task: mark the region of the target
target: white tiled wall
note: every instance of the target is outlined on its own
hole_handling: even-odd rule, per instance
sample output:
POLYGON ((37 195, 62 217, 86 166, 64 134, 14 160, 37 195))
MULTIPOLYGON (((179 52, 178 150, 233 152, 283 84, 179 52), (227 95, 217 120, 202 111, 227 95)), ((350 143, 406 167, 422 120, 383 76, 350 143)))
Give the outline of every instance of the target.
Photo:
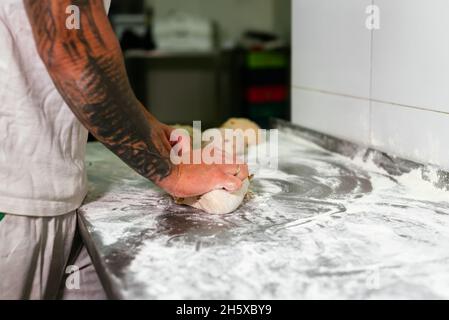
POLYGON ((374 0, 381 10, 381 29, 374 32, 373 47, 373 86, 372 97, 378 100, 440 111, 449 112, 449 0, 374 0))
POLYGON ((437 164, 445 168, 449 168, 449 142, 447 138, 449 135, 449 114, 444 114, 389 104, 373 102, 371 121, 372 131, 372 145, 377 149, 399 155, 404 158, 420 162, 432 163, 437 164))
POLYGON ((401 157, 425 163, 433 163, 449 169, 449 0, 293 0, 293 122, 320 131, 379 149, 401 157), (380 30, 369 31, 365 26, 366 7, 373 2, 380 10, 380 30))
POLYGON ((362 144, 366 144, 369 140, 369 101, 350 97, 331 94, 316 91, 293 88, 293 99, 296 105, 301 106, 300 108, 293 108, 292 113, 293 122, 301 123, 301 125, 342 139, 349 140, 362 144))
POLYGON ((365 20, 363 14, 367 5, 371 3, 371 0, 293 0, 293 9, 295 13, 293 17, 294 31, 292 35, 295 57, 293 64, 293 83, 295 87, 316 88, 335 93, 341 93, 357 97, 369 98, 370 80, 370 33, 364 26, 365 20))

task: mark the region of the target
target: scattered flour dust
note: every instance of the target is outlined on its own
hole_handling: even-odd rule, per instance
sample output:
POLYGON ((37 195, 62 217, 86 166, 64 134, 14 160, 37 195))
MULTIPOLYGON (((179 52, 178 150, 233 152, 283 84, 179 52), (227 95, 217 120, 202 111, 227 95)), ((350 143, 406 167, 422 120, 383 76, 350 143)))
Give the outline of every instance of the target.
POLYGON ((112 245, 119 239, 121 244, 138 235, 137 230, 153 230, 154 234, 141 242, 130 264, 126 269, 126 298, 172 299, 391 299, 449 298, 449 209, 448 192, 435 187, 436 173, 431 170, 427 175, 431 181, 422 180, 422 170, 414 170, 401 176, 391 177, 369 159, 364 162, 361 155, 352 160, 343 156, 331 153, 298 137, 280 136, 280 163, 294 169, 287 172, 256 165, 253 169, 255 175, 256 194, 235 213, 221 217, 187 215, 188 219, 177 218, 169 231, 176 230, 176 235, 167 234, 166 224, 157 223, 158 217, 167 216, 159 196, 143 197, 141 191, 125 192, 129 209, 111 214, 105 203, 98 203, 95 226, 106 245, 112 245), (296 175, 295 166, 303 171, 296 175), (348 189, 348 193, 342 192, 339 187, 348 189), (140 210, 142 215, 133 213, 140 210))
MULTIPOLYGON (((402 191, 407 197, 418 200, 437 202, 449 202, 449 191, 436 187, 435 184, 438 179, 437 175, 438 169, 430 166, 426 170, 426 175, 428 179, 423 179, 423 169, 419 168, 411 170, 409 173, 405 173, 399 176, 395 176, 393 177, 403 189, 402 191)), ((384 178, 379 178, 379 174, 385 176, 389 175, 386 171, 375 164, 371 158, 364 160, 360 154, 350 161, 371 174, 372 182, 375 186, 374 190, 390 188, 392 185, 392 181, 384 178)), ((399 190, 392 190, 392 192, 396 192, 399 190)))

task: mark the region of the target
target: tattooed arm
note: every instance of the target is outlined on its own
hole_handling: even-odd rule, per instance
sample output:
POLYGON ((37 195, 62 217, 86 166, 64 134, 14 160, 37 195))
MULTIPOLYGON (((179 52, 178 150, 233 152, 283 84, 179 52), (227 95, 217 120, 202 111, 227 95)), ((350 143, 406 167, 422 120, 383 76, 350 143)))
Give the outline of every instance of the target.
POLYGON ((102 143, 141 175, 151 180, 172 194, 178 196, 187 196, 201 194, 216 188, 223 187, 232 191, 240 186, 240 180, 228 175, 234 168, 215 166, 174 166, 169 160, 170 145, 168 138, 170 129, 155 119, 141 104, 134 95, 128 80, 120 47, 108 20, 102 0, 23 0, 33 32, 38 51, 57 89, 81 123, 102 143), (71 5, 78 6, 80 13, 80 29, 70 29, 66 28, 66 8, 71 5), (198 179, 206 173, 206 181, 202 184, 198 179))

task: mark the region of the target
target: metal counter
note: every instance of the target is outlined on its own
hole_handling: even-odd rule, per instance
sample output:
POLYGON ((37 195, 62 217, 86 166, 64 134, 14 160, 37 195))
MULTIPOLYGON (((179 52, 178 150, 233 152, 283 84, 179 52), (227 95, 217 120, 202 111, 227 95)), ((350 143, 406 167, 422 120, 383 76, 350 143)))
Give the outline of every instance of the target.
POLYGON ((174 204, 170 197, 136 174, 100 144, 88 144, 87 158, 90 192, 81 210, 80 224, 83 236, 110 298, 129 299, 416 299, 449 298, 449 193, 434 186, 440 177, 438 170, 416 167, 393 175, 377 165, 367 152, 353 152, 352 159, 326 150, 302 138, 292 130, 282 130, 279 136, 279 170, 256 167, 250 195, 236 212, 222 216, 205 214, 194 209, 174 204))

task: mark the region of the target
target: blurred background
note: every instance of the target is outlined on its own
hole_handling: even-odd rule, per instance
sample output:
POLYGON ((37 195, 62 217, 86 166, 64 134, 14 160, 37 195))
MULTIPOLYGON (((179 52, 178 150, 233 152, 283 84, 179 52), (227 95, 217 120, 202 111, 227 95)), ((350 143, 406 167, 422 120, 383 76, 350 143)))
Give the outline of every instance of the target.
POLYGON ((130 1, 112 1, 110 19, 123 49, 130 81, 138 97, 151 112, 161 121, 170 124, 191 125, 193 120, 201 120, 204 128, 218 126, 231 117, 245 117, 253 120, 263 127, 268 127, 270 117, 290 119, 290 68, 291 0, 134 0, 130 1))
POLYGON ((135 0, 131 1, 112 1, 110 17, 125 54, 127 68, 132 85, 138 97, 155 116, 167 124, 192 124, 192 120, 202 120, 203 129, 218 126, 231 117, 249 118, 265 128, 269 126, 271 117, 286 119, 298 125, 407 159, 449 168, 449 160, 446 138, 449 126, 449 24, 449 1, 444 0, 135 0))

